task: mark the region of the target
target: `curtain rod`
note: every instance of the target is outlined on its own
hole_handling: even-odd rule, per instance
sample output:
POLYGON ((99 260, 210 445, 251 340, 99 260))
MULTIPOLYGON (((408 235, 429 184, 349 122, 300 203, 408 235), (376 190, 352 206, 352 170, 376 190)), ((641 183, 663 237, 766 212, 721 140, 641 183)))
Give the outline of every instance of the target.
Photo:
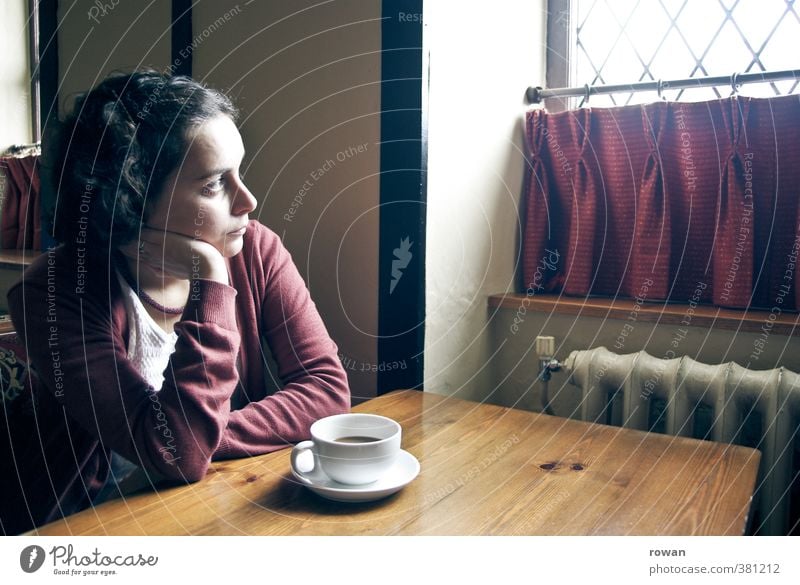
POLYGON ((730 84, 735 91, 740 84, 759 82, 767 82, 788 79, 800 79, 800 69, 768 72, 748 73, 735 73, 729 76, 724 76, 689 78, 666 81, 664 80, 591 86, 587 84, 581 87, 546 89, 539 87, 529 87, 526 92, 526 97, 529 104, 539 104, 544 98, 557 97, 583 97, 587 99, 592 95, 625 92, 656 91, 660 94, 665 90, 714 86, 730 84))

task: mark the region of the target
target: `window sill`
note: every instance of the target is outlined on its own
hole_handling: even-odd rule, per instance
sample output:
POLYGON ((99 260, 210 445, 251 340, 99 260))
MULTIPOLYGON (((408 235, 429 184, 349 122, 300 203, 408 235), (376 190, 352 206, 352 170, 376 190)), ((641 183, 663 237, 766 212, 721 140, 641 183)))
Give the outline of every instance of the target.
POLYGON ((34 262, 37 257, 43 253, 38 250, 3 249, 0 252, 0 268, 25 268, 34 262))
MULTIPOLYGON (((696 306, 693 313, 689 313, 691 307, 687 304, 661 304, 651 302, 640 305, 636 321, 651 322, 669 325, 686 325, 687 316, 691 316, 689 326, 758 333, 765 330, 775 334, 790 336, 800 332, 800 313, 782 313, 770 320, 771 311, 757 310, 736 310, 703 305, 696 306)), ((587 298, 569 297, 558 295, 536 295, 528 298, 523 294, 496 294, 489 296, 488 304, 490 308, 517 311, 524 305, 526 309, 540 312, 623 320, 628 319, 636 303, 630 299, 587 298)))

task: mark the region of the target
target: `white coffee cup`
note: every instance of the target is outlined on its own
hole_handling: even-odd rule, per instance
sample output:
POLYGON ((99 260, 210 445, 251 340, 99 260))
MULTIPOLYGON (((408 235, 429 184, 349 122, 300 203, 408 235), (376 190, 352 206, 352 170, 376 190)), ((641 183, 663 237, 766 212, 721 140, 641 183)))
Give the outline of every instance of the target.
POLYGON ((401 437, 401 427, 396 421, 380 415, 356 413, 349 413, 326 417, 313 423, 310 429, 312 440, 304 441, 294 447, 291 454, 291 465, 299 472, 298 459, 304 452, 312 451, 314 463, 313 474, 321 469, 329 478, 339 483, 353 485, 362 485, 372 483, 378 479, 391 467, 400 451, 401 437))

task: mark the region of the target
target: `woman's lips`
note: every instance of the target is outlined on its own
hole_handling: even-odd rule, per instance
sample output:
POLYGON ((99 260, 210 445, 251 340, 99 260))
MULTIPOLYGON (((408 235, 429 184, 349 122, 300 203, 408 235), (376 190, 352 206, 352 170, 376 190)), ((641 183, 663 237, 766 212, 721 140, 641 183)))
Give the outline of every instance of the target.
POLYGON ((247 227, 246 225, 238 230, 229 233, 228 235, 235 236, 241 236, 245 234, 247 227))

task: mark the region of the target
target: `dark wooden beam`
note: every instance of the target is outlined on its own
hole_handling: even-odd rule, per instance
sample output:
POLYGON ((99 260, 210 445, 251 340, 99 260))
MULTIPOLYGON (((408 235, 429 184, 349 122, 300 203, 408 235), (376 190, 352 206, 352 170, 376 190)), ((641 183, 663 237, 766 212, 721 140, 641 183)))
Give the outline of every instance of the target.
POLYGON ((423 379, 423 364, 425 301, 425 256, 426 176, 422 101, 423 97, 422 0, 382 0, 381 152, 380 194, 378 384, 377 393, 382 394, 398 388, 421 388, 423 379))
POLYGON ((31 26, 39 29, 32 32, 36 38, 32 43, 36 46, 36 59, 31 61, 32 73, 31 71, 32 87, 36 85, 37 89, 32 91, 36 119, 33 123, 38 125, 36 136, 40 140, 47 134, 48 128, 52 128, 57 124, 59 117, 58 92, 59 78, 58 29, 58 0, 32 0, 31 11, 31 26))
POLYGON ((41 138, 40 90, 39 85, 39 8, 37 0, 28 0, 28 29, 29 51, 30 87, 31 119, 31 133, 34 142, 39 142, 41 138))
POLYGON ((172 62, 175 66, 173 74, 192 76, 192 37, 193 33, 192 26, 192 0, 172 0, 171 50, 172 58, 172 62))

